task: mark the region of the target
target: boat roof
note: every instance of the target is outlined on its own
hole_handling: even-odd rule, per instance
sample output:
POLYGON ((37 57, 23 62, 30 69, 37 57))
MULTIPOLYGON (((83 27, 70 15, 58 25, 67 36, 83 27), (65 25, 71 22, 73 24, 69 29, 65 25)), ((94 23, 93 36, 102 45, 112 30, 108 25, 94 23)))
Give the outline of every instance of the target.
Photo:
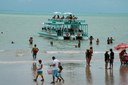
MULTIPOLYGON (((77 18, 75 18, 75 15, 71 15, 73 14, 68 12, 64 13, 69 15, 65 15, 68 17, 64 18, 60 18, 59 13, 60 15, 60 12, 55 12, 54 16, 50 19, 47 20, 49 21, 42 23, 45 25, 56 25, 54 26, 61 25, 71 25, 80 26, 84 26, 89 25, 85 23, 85 20, 80 20, 77 18), (59 19, 58 17, 57 19, 58 15, 59 17, 59 19), (55 16, 56 14, 57 16, 55 16), (53 19, 53 17, 54 17, 54 18, 53 19), (71 17, 72 17, 72 18, 71 19, 71 17)), ((61 16, 63 16, 62 14, 61 16)))

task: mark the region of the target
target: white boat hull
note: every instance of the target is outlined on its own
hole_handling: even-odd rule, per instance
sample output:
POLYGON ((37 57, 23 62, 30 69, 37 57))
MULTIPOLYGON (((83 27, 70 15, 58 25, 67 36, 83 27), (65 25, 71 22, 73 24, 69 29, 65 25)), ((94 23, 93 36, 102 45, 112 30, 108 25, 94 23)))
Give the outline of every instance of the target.
MULTIPOLYGON (((57 34, 52 34, 44 32, 39 32, 38 34, 43 37, 56 39, 63 40, 79 40, 75 38, 77 37, 74 35, 72 35, 66 38, 66 36, 57 36, 57 34)), ((87 37, 81 36, 82 38, 82 40, 87 40, 89 38, 87 37)))
POLYGON ((58 38, 57 34, 52 34, 44 32, 39 32, 38 34, 41 36, 49 38, 58 39, 58 38))

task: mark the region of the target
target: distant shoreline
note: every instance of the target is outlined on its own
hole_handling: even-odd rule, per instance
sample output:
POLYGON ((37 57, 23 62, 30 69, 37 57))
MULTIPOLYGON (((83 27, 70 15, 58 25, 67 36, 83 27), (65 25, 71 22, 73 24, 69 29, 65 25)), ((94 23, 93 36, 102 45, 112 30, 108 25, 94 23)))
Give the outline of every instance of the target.
MULTIPOLYGON (((10 14, 14 15, 12 14, 17 15, 54 15, 54 13, 52 12, 47 13, 43 12, 21 12, 7 11, 0 11, 0 14, 10 14)), ((72 13, 74 14, 80 16, 78 15, 83 16, 128 16, 128 13, 72 13)))

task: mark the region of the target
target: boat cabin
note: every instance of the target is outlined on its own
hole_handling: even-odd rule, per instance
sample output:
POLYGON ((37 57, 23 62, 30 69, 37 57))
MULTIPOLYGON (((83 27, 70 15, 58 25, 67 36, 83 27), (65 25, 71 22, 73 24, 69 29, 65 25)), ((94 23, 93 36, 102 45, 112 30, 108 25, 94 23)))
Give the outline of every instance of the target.
POLYGON ((60 17, 59 15, 55 15, 50 19, 48 19, 48 21, 43 23, 43 26, 41 32, 38 33, 42 36, 54 38, 68 40, 79 40, 77 39, 81 40, 84 39, 88 37, 88 24, 85 23, 85 20, 78 20, 78 18, 73 15, 69 15, 65 17, 65 16, 60 17))

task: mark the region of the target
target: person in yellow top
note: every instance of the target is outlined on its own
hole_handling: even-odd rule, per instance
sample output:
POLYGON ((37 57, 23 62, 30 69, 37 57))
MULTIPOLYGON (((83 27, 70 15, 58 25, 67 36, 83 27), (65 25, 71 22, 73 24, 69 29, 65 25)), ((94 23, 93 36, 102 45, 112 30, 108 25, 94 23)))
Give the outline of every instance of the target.
POLYGON ((36 43, 34 46, 35 47, 33 47, 31 52, 33 53, 33 58, 35 61, 38 51, 40 50, 36 47, 36 43))

